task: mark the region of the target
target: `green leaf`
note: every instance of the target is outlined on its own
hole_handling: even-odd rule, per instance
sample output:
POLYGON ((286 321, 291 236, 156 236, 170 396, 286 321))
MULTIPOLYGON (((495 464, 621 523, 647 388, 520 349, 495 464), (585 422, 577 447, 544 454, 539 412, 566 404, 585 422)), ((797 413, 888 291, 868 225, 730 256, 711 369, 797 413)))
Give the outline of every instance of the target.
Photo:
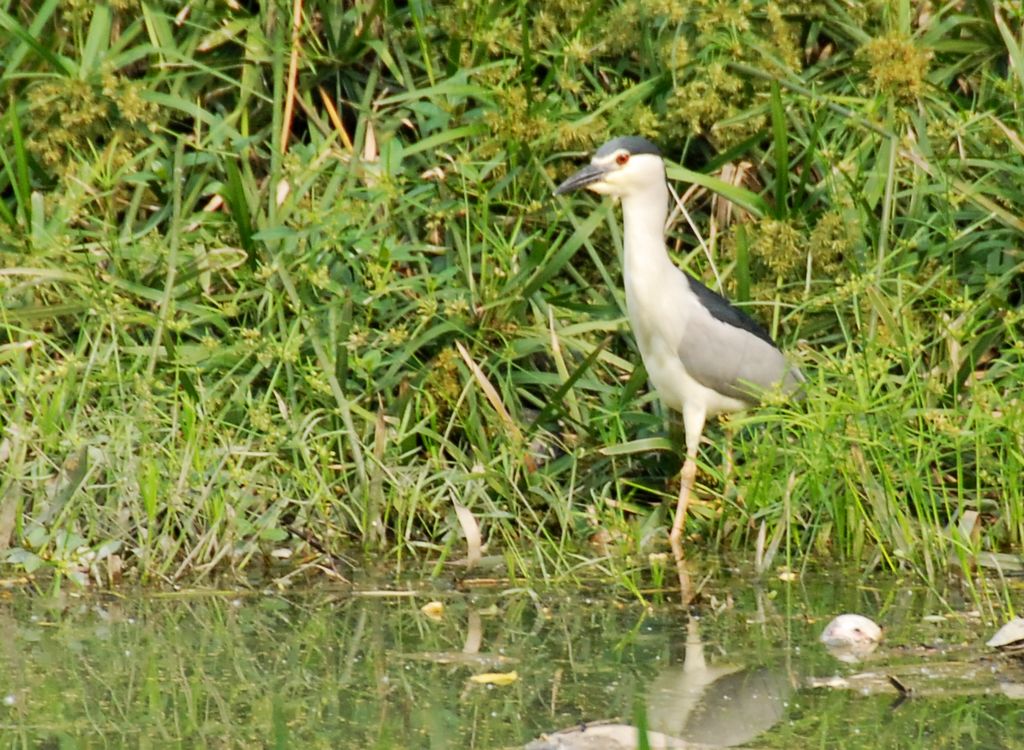
POLYGON ((7 552, 4 562, 9 564, 22 566, 26 573, 30 574, 34 572, 44 565, 45 561, 33 552, 22 548, 13 548, 7 552))
POLYGON ((1024 46, 1015 39, 1012 32, 1001 15, 997 6, 994 10, 994 16, 996 24, 1006 46, 1010 62, 1010 67, 1024 92, 1024 46))
POLYGON ((789 155, 788 138, 785 113, 782 102, 780 88, 777 81, 771 81, 771 115, 773 134, 773 149, 775 165, 775 218, 784 219, 789 216, 789 155))
POLYGON ((603 212, 599 211, 592 211, 586 219, 578 225, 575 232, 549 257, 540 263, 532 278, 525 284, 522 293, 522 297, 529 297, 562 269, 591 236, 604 217, 603 212))
MULTIPOLYGON (((35 28, 40 19, 44 22, 59 4, 59 2, 47 2, 40 8, 38 16, 32 30, 27 30, 5 11, 0 10, 0 29, 4 29, 18 38, 44 60, 57 72, 67 76, 74 74, 75 70, 74 64, 69 60, 55 53, 37 40, 39 31, 35 28)), ((12 61, 4 65, 0 80, 7 80, 13 73, 16 68, 15 60, 22 55, 19 49, 12 57, 12 61)))
POLYGON ((719 194, 755 216, 760 217, 770 214, 771 210, 769 204, 760 196, 744 188, 730 184, 716 177, 693 171, 678 165, 669 162, 666 166, 667 176, 671 179, 684 181, 702 186, 719 194))
POLYGON ((109 47, 112 19, 112 12, 109 4, 105 2, 98 2, 92 5, 92 14, 85 46, 80 59, 81 63, 78 72, 79 78, 84 79, 99 73, 105 56, 104 51, 109 47))
POLYGON ((14 157, 12 165, 8 160, 6 153, 3 153, 4 165, 15 193, 17 208, 21 214, 24 223, 27 227, 31 221, 31 188, 29 166, 29 158, 22 132, 16 103, 13 98, 9 101, 8 116, 8 124, 11 135, 14 157))
POLYGON ((261 540, 273 542, 280 542, 289 538, 288 532, 278 527, 275 526, 262 529, 258 534, 261 540))
POLYGON ((661 437, 655 437, 629 441, 600 449, 600 453, 605 456, 616 456, 657 451, 678 451, 680 446, 667 438, 661 437))
POLYGON ((243 185, 241 173, 235 160, 230 157, 224 160, 224 164, 228 179, 224 186, 223 196, 228 206, 237 228, 242 246, 248 257, 250 265, 256 264, 256 256, 251 217, 251 212, 243 185))
POLYGON ((739 222, 735 226, 734 232, 735 242, 735 261, 734 276, 736 280, 736 302, 746 302, 750 300, 750 288, 751 282, 749 248, 745 223, 739 222))

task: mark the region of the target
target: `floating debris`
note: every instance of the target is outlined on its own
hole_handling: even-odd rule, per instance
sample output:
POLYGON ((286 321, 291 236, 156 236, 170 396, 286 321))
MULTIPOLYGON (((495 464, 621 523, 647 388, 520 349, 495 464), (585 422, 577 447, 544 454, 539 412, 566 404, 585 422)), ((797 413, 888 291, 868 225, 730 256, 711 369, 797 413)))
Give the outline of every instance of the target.
POLYGON ((870 619, 862 615, 846 613, 835 617, 826 627, 819 638, 833 657, 846 663, 856 663, 874 651, 882 638, 882 628, 870 619))
POLYGON ((474 683, 501 686, 510 685, 518 680, 518 675, 515 670, 510 672, 496 673, 484 673, 471 676, 469 680, 474 683))
MULTIPOLYGON (((636 750, 639 746, 639 730, 636 726, 611 722, 591 722, 543 736, 539 739, 527 744, 525 750, 636 750)), ((693 744, 658 732, 647 731, 647 746, 653 750, 689 750, 708 746, 693 744)))
POLYGON ((1024 618, 1017 617, 1011 620, 1001 627, 985 645, 1008 653, 1024 655, 1024 618))
POLYGON ((443 602, 438 601, 432 601, 422 606, 420 611, 428 618, 435 621, 442 621, 445 609, 443 602))

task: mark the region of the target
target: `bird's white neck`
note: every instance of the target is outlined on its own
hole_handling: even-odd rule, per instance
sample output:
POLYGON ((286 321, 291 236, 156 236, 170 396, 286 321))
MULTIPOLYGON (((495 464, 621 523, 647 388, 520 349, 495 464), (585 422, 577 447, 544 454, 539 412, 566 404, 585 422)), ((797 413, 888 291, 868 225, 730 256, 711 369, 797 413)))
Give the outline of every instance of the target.
POLYGON ((664 230, 667 219, 669 190, 665 181, 661 180, 642 191, 633 193, 622 199, 624 234, 624 269, 626 278, 665 273, 665 267, 673 265, 667 253, 664 237, 664 230))

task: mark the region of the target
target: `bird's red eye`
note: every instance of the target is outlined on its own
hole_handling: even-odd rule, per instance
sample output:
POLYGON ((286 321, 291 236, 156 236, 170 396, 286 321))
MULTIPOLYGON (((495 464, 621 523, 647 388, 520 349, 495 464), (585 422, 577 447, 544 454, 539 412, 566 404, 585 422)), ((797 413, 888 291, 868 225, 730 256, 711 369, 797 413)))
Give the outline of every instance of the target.
POLYGON ((616 163, 621 166, 625 165, 628 161, 630 157, 628 153, 623 152, 617 155, 615 159, 616 163))

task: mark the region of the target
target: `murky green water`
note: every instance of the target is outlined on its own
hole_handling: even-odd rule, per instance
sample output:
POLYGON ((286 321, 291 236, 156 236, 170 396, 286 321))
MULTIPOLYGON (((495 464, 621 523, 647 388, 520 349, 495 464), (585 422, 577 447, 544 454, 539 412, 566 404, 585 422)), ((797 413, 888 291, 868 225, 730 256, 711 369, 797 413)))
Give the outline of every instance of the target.
POLYGON ((0 604, 0 746, 34 748, 124 747, 433 748, 582 747, 605 750, 627 747, 589 723, 605 720, 628 726, 644 715, 650 730, 696 742, 782 748, 1024 747, 1024 663, 990 656, 983 643, 991 631, 953 591, 938 596, 892 580, 861 587, 829 578, 753 583, 722 575, 707 584, 697 618, 690 618, 671 600, 646 606, 618 590, 585 593, 482 589, 387 596, 326 589, 299 595, 69 596, 57 603, 21 595, 0 604), (850 666, 832 659, 816 641, 827 620, 843 610, 867 613, 886 627, 886 640, 869 661, 850 666), (477 684, 472 676, 514 672, 517 678, 507 684, 477 684), (588 723, 588 745, 553 731, 588 723), (419 609, 433 598, 445 604, 441 620, 432 620, 419 609), (914 693, 902 703, 887 677, 894 676, 914 693))

